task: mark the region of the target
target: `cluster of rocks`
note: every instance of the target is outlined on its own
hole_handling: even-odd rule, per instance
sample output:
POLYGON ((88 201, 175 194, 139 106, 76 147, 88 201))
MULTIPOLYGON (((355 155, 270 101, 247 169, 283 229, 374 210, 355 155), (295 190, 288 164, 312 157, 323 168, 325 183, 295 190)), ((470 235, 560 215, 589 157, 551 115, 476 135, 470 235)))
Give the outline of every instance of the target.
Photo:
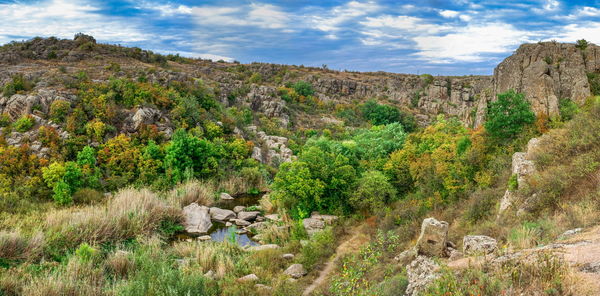
POLYGON ((333 215, 325 215, 318 212, 312 212, 310 218, 306 218, 302 221, 303 225, 308 234, 311 235, 315 233, 323 230, 326 226, 331 224, 339 218, 333 215))
POLYGON ((292 151, 288 146, 288 139, 284 137, 268 135, 262 131, 257 131, 257 126, 249 126, 247 129, 256 135, 257 143, 253 149, 251 157, 263 163, 275 166, 285 162, 289 162, 296 158, 295 157, 292 151))
POLYGON ((426 218, 422 223, 420 235, 414 247, 399 254, 395 259, 401 264, 406 266, 409 284, 406 291, 406 295, 415 295, 427 288, 430 283, 440 276, 440 265, 433 258, 450 258, 450 260, 458 259, 466 255, 486 255, 493 254, 497 249, 497 244, 496 240, 490 237, 481 235, 468 235, 463 238, 463 252, 456 250, 456 245, 448 240, 448 223, 444 221, 439 221, 434 218, 426 218))
POLYGON ((158 131, 162 133, 168 138, 170 138, 173 132, 173 127, 170 121, 167 116, 164 116, 163 112, 157 109, 149 107, 140 107, 133 110, 127 111, 128 115, 124 122, 123 129, 124 132, 133 133, 139 131, 141 127, 148 125, 152 125, 156 126, 158 131))
MULTIPOLYGON (((245 227, 237 231, 240 233, 245 233, 251 228, 258 227, 256 223, 261 223, 265 218, 261 216, 259 211, 245 211, 245 207, 237 207, 232 210, 223 209, 215 207, 209 207, 198 205, 197 203, 193 203, 183 208, 182 213, 184 220, 183 225, 187 233, 195 235, 206 235, 212 227, 213 222, 225 223, 227 227, 234 225, 245 227)), ((200 237, 201 241, 204 237, 200 237)))

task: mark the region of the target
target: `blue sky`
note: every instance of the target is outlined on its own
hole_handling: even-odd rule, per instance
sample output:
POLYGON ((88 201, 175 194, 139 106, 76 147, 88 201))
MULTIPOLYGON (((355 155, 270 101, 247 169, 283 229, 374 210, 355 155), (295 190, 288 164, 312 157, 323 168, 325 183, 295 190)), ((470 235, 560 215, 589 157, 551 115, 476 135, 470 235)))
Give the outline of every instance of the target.
POLYGON ((69 39, 78 31, 95 36, 101 42, 137 46, 163 53, 179 53, 185 56, 242 61, 246 63, 253 61, 316 66, 326 64, 329 68, 339 70, 380 71, 460 75, 469 74, 491 74, 495 65, 515 50, 520 43, 554 40, 570 42, 583 38, 600 45, 600 0, 576 1, 544 0, 515 1, 507 0, 474 1, 460 0, 369 1, 235 0, 207 1, 134 1, 56 0, 24 1, 0 0, 0 44, 40 36, 55 36, 69 39))

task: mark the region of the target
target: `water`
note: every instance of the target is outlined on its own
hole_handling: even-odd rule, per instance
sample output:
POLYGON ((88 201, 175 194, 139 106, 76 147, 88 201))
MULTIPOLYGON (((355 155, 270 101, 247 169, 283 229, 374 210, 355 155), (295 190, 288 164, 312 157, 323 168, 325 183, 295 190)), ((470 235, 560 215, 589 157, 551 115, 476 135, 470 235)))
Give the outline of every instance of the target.
MULTIPOLYGON (((254 246, 259 244, 251 239, 251 234, 239 234, 234 232, 242 228, 235 225, 228 227, 223 223, 216 221, 212 221, 213 225, 208 232, 212 241, 218 241, 231 240, 233 236, 239 246, 254 246)), ((241 206, 249 207, 247 206, 257 205, 258 201, 262 196, 264 194, 253 195, 245 194, 234 196, 236 198, 232 200, 220 200, 213 204, 212 207, 217 207, 222 209, 233 210, 234 207, 241 206)), ((177 234, 177 239, 182 240, 193 239, 196 238, 186 233, 177 234)))

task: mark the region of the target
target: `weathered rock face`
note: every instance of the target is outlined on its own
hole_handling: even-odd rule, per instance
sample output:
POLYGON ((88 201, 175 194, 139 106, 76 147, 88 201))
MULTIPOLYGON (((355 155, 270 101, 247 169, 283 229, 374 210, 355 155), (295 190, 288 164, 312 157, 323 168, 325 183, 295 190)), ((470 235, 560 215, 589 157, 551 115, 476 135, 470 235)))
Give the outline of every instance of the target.
POLYGON ((600 68, 600 46, 590 45, 584 50, 578 48, 573 44, 548 42, 528 44, 521 45, 514 54, 498 65, 494 72, 494 92, 498 93, 513 89, 519 92, 524 92, 536 113, 554 114, 558 112, 558 99, 563 98, 568 98, 581 104, 590 94, 590 87, 585 73, 592 72, 598 72, 600 68))
POLYGON ((184 220, 183 224, 185 229, 188 233, 197 234, 203 234, 207 233, 212 226, 211 218, 209 214, 209 208, 204 206, 200 206, 196 203, 193 203, 183 208, 183 214, 184 220))
POLYGON ((427 257, 423 256, 419 256, 407 266, 407 277, 409 284, 406 290, 406 294, 405 295, 409 296, 413 295, 417 295, 428 287, 429 284, 439 277, 438 269, 439 271, 440 266, 431 259, 427 257))
POLYGON ((249 130, 256 133, 258 140, 258 145, 254 147, 251 157, 263 163, 276 166, 282 163, 292 161, 294 157, 292 150, 287 147, 288 139, 284 137, 267 135, 263 131, 256 132, 256 126, 250 126, 249 130))
POLYGON ((496 250, 497 246, 497 241, 489 236, 479 235, 468 235, 463 238, 463 252, 465 255, 480 254, 491 254, 496 250))
POLYGON ((434 218, 428 218, 423 220, 421 232, 416 245, 417 252, 421 255, 442 257, 446 256, 447 241, 448 233, 448 223, 444 221, 439 221, 434 218))
POLYGON ((70 101, 74 99, 74 96, 69 94, 59 92, 51 89, 41 88, 34 93, 25 95, 20 94, 16 94, 8 98, 0 95, 0 113, 6 113, 13 119, 17 119, 22 115, 31 114, 36 110, 44 114, 48 113, 51 103, 57 100, 61 100, 70 101))

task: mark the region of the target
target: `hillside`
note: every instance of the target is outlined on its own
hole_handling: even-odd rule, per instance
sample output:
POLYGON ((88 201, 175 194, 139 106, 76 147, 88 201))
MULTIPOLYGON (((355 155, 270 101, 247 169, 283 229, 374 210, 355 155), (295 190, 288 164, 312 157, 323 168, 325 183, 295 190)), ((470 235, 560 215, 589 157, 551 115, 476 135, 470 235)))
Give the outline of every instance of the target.
POLYGON ((595 249, 597 241, 591 230, 598 224, 597 186, 600 106, 600 47, 582 40, 576 44, 549 42, 525 44, 496 67, 493 76, 442 76, 336 71, 323 68, 257 63, 245 64, 187 58, 97 42, 90 36, 79 34, 72 40, 40 38, 0 46, 0 295, 596 295, 594 291, 584 291, 578 283, 597 279, 598 270, 595 258, 580 260, 572 250, 565 258, 559 250, 595 249))

